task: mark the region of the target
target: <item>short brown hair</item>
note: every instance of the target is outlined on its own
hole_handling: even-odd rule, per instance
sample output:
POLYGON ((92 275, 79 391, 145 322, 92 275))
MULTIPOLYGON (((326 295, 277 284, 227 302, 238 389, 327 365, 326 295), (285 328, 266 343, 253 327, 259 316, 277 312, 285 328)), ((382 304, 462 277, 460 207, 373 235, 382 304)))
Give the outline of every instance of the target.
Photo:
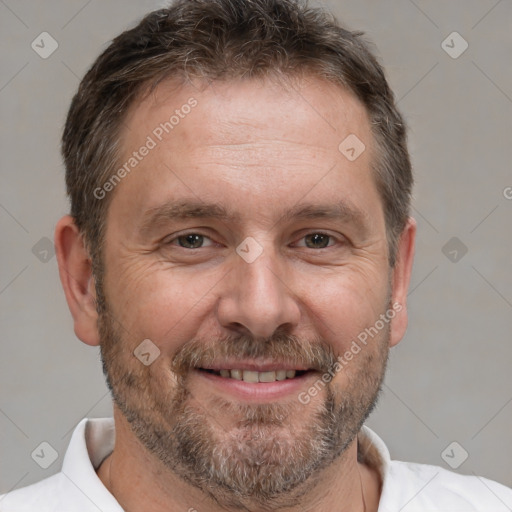
POLYGON ((97 199, 93 191, 103 186, 115 170, 119 155, 119 138, 125 113, 144 90, 151 90, 165 78, 185 79, 193 76, 210 80, 224 80, 242 77, 291 76, 307 72, 340 85, 354 93, 367 109, 378 152, 371 165, 384 208, 391 267, 395 262, 397 241, 407 221, 413 180, 406 142, 406 130, 381 67, 358 32, 351 32, 341 27, 331 15, 319 9, 313 9, 301 0, 179 0, 170 7, 150 13, 134 28, 119 35, 99 57, 84 77, 72 101, 63 133, 62 150, 66 167, 66 183, 71 202, 71 213, 84 238, 95 267, 100 268, 106 213, 112 194, 104 199, 97 199))

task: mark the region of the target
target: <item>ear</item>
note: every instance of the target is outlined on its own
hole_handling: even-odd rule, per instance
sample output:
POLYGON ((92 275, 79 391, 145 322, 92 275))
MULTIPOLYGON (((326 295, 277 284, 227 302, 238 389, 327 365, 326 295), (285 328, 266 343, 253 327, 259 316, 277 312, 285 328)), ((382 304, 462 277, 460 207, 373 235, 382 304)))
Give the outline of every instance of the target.
POLYGON ((74 321, 74 332, 80 340, 89 345, 99 345, 99 335, 97 327, 96 296, 94 279, 92 273, 92 264, 83 242, 83 238, 71 216, 65 215, 57 224, 54 237, 60 278, 65 294, 68 305, 74 321))
POLYGON ((407 222, 398 242, 396 260, 395 265, 392 271, 392 298, 391 303, 397 313, 393 319, 391 325, 391 329, 390 346, 395 346, 401 341, 406 331, 408 321, 407 302, 407 294, 409 286, 414 256, 416 229, 416 222, 411 216, 407 222))

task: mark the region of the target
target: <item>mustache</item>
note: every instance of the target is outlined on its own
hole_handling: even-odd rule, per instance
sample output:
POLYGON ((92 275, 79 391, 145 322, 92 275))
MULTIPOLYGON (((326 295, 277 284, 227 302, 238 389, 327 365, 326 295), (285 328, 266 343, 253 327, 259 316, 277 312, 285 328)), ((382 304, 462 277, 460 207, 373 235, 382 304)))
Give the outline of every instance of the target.
POLYGON ((206 340, 192 339, 181 347, 174 356, 171 365, 172 371, 180 375, 185 375, 192 369, 211 365, 223 361, 262 360, 276 362, 282 362, 299 367, 304 367, 324 373, 328 372, 334 365, 336 361, 336 357, 330 345, 320 338, 311 339, 299 339, 297 336, 279 332, 267 338, 257 338, 247 335, 231 336, 206 340))

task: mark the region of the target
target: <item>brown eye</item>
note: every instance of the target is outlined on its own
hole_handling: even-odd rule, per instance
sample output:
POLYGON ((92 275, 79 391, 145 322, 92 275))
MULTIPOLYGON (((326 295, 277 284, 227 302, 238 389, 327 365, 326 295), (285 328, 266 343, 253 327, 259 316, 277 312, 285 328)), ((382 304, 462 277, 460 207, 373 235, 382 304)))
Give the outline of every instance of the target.
POLYGON ((202 247, 205 238, 201 235, 195 234, 186 234, 188 235, 183 235, 177 238, 178 244, 182 247, 190 249, 193 249, 202 247))
POLYGON ((316 248, 314 249, 323 248, 329 246, 331 236, 321 233, 313 233, 305 236, 306 246, 310 248, 316 248))

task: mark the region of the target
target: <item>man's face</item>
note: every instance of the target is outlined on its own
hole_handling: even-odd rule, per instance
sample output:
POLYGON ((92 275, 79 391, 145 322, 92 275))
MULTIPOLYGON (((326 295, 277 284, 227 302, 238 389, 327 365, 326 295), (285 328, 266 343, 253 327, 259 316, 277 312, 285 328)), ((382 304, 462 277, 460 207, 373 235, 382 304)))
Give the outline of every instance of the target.
POLYGON ((161 83, 154 93, 132 108, 124 124, 120 168, 138 150, 137 163, 116 187, 108 213, 104 255, 106 312, 99 317, 103 359, 116 402, 141 442, 170 470, 218 496, 247 496, 263 501, 303 484, 313 472, 328 465, 348 447, 374 403, 384 372, 392 323, 387 323, 348 361, 345 356, 360 333, 373 326, 390 306, 392 295, 383 208, 370 168, 374 148, 366 111, 352 95, 330 84, 312 78, 288 90, 269 81, 216 82, 200 90, 192 87, 171 88, 169 83, 161 83), (337 147, 352 133, 367 147, 355 160, 347 158, 337 147), (145 366, 133 353, 148 338, 161 352, 151 364, 145 366), (179 110, 179 120, 168 133, 157 128, 179 110), (321 379, 339 357, 343 358, 342 369, 334 373, 334 379, 321 379))

